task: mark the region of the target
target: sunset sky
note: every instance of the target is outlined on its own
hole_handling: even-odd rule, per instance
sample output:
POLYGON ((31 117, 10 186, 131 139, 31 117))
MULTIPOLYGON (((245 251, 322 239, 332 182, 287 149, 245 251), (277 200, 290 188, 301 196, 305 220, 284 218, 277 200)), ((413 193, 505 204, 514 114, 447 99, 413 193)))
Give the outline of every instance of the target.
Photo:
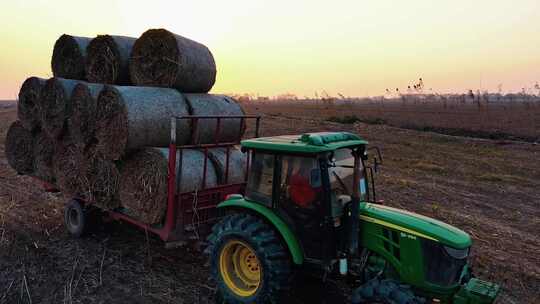
POLYGON ((299 0, 280 0, 178 1, 96 0, 90 1, 60 0, 4 1, 0 9, 1 26, 0 31, 0 99, 14 99, 22 82, 28 76, 51 77, 50 60, 55 39, 63 33, 82 36, 93 36, 107 33, 137 37, 148 28, 164 28, 207 45, 214 54, 218 69, 217 82, 212 91, 223 93, 258 93, 262 95, 274 95, 288 92, 310 96, 323 90, 332 95, 339 93, 349 96, 381 95, 388 88, 405 90, 407 85, 422 76, 426 87, 439 92, 461 92, 467 89, 485 89, 495 91, 500 83, 504 92, 517 91, 524 87, 532 87, 540 78, 540 4, 538 0, 435 0, 335 0, 331 1, 299 0))

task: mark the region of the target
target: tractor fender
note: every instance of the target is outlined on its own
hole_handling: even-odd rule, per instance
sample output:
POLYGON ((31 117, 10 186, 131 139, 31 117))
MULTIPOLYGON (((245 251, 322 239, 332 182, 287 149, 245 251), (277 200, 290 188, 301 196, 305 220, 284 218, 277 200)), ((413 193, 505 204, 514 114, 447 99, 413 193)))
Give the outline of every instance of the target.
POLYGON ((283 219, 282 219, 271 209, 260 204, 248 201, 244 199, 231 199, 223 202, 218 205, 217 208, 237 209, 238 210, 246 209, 260 216, 267 221, 277 230, 287 246, 292 258, 293 263, 299 265, 303 264, 304 260, 304 256, 302 248, 297 238, 293 232, 283 219))

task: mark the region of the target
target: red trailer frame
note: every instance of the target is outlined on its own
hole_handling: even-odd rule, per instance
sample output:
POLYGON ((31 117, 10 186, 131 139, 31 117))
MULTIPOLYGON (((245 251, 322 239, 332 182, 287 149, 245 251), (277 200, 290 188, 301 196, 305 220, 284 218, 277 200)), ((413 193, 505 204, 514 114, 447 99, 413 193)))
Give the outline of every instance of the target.
MULTIPOLYGON (((260 122, 261 116, 253 115, 245 115, 229 116, 221 115, 205 116, 188 115, 171 117, 171 141, 169 145, 168 180, 168 195, 165 221, 163 225, 149 225, 119 211, 111 210, 106 211, 110 218, 127 222, 146 231, 156 234, 164 241, 170 245, 181 244, 191 240, 195 241, 201 239, 210 231, 211 227, 221 216, 216 207, 221 202, 225 199, 227 195, 243 193, 246 184, 250 161, 249 152, 246 158, 246 169, 243 183, 229 183, 229 165, 230 149, 239 144, 246 128, 246 122, 250 119, 255 119, 255 137, 259 137, 260 122), (182 164, 183 149, 198 149, 204 153, 203 178, 200 190, 181 193, 176 192, 179 187, 177 177, 181 172, 181 166, 176 167, 177 150, 181 158, 178 163, 182 164), (208 149, 220 147, 226 148, 225 178, 223 184, 213 187, 207 188, 206 183, 208 156, 208 149), (193 139, 198 138, 198 126, 201 119, 216 119, 214 138, 213 143, 207 143, 203 144, 193 143, 193 139), (221 122, 227 119, 240 119, 240 132, 234 141, 218 143, 221 128, 221 122), (192 128, 191 143, 187 145, 177 145, 176 141, 177 127, 178 120, 190 120, 192 128)), ((58 191, 55 187, 47 183, 43 182, 46 191, 58 191)))

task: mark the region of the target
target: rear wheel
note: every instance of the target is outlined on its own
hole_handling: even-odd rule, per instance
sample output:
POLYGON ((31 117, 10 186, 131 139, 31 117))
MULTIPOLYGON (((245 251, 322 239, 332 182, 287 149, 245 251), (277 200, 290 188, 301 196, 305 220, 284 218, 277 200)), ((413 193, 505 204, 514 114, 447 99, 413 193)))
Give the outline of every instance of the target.
POLYGON ((248 214, 234 214, 223 219, 213 227, 213 231, 208 238, 209 244, 206 252, 210 254, 211 272, 218 285, 219 292, 225 303, 231 304, 240 303, 279 303, 279 296, 289 287, 291 272, 291 263, 288 251, 283 245, 280 239, 272 227, 259 218, 248 214))

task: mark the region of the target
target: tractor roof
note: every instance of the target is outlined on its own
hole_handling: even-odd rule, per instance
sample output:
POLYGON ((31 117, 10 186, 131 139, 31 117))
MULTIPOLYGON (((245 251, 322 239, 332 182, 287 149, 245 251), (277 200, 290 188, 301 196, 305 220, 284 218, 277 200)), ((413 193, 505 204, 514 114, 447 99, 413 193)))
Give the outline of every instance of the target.
POLYGON ((347 132, 320 132, 318 133, 307 133, 300 135, 287 135, 270 137, 266 137, 243 140, 241 143, 243 148, 254 149, 260 149, 272 151, 308 153, 318 153, 332 151, 342 148, 358 146, 367 144, 367 141, 355 134, 347 132))

